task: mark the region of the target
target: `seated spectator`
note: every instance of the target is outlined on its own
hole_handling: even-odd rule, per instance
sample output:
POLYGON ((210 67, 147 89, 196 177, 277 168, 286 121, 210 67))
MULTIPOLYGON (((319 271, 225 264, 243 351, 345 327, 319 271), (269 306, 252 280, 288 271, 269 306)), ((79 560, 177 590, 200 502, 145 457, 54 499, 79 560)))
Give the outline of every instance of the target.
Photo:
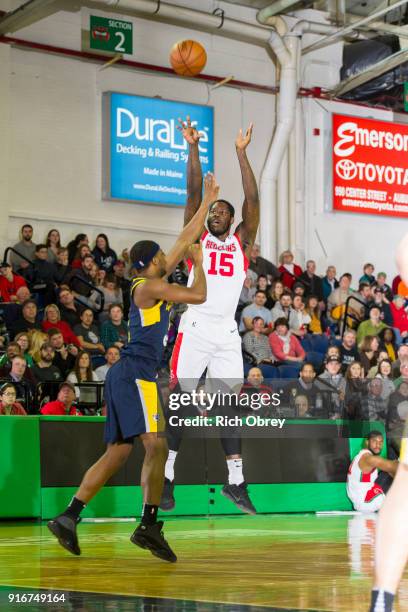
POLYGON ((84 307, 79 305, 75 303, 74 295, 68 287, 61 287, 59 294, 60 310, 61 319, 69 324, 72 330, 77 325, 81 324, 81 314, 84 308, 84 307))
POLYGON ((71 268, 74 270, 78 270, 81 269, 83 259, 88 255, 93 257, 90 247, 86 244, 83 244, 79 246, 79 247, 71 264, 71 268))
POLYGON ((81 416, 81 413, 74 404, 75 396, 75 386, 68 382, 64 382, 60 385, 57 398, 55 401, 51 401, 45 404, 40 410, 40 414, 47 416, 55 415, 56 416, 81 416))
POLYGON ((45 244, 48 250, 47 258, 48 262, 52 264, 56 264, 58 260, 58 255, 61 248, 61 244, 60 235, 59 231, 56 229, 52 229, 48 232, 45 244))
POLYGON ((82 244, 89 244, 89 240, 86 234, 80 233, 71 241, 69 243, 67 246, 68 252, 68 256, 69 264, 71 265, 74 259, 78 249, 82 244))
POLYGON ((360 362, 355 361, 348 365, 345 376, 345 385, 344 414, 345 418, 354 419, 360 414, 360 407, 362 399, 367 394, 367 385, 364 379, 364 369, 360 362))
POLYGON ((368 304, 370 309, 375 306, 379 308, 380 312, 380 320, 388 326, 392 326, 393 322, 391 310, 389 302, 386 298, 384 290, 376 286, 371 287, 372 293, 372 297, 368 304))
POLYGON ((60 330, 63 336, 64 342, 68 344, 73 344, 79 348, 81 346, 77 337, 70 326, 67 322, 61 320, 61 316, 59 308, 54 304, 49 304, 45 309, 44 314, 44 318, 41 325, 42 329, 46 332, 51 329, 56 329, 60 330))
POLYGON ((86 298, 90 298, 94 284, 92 276, 89 274, 94 264, 94 257, 90 254, 86 254, 81 261, 81 268, 79 269, 73 270, 69 283, 70 288, 79 300, 79 297, 86 305, 87 303, 86 298))
POLYGON ((2 262, 0 265, 0 299, 4 302, 17 302, 17 290, 21 287, 27 287, 26 282, 23 277, 13 273, 11 265, 7 262, 2 262))
POLYGON ((358 292, 354 293, 352 297, 349 302, 349 311, 358 319, 357 325, 362 321, 368 318, 368 305, 372 297, 370 284, 361 282, 359 285, 358 292))
POLYGON ((128 326, 123 320, 123 308, 121 304, 111 304, 109 308, 109 319, 102 324, 101 329, 101 341, 106 350, 111 346, 115 346, 120 349, 127 343, 128 335, 128 326))
POLYGON ((264 291, 266 295, 270 286, 266 275, 259 275, 257 279, 257 281, 256 290, 263 291, 264 291))
POLYGON ((317 296, 313 295, 309 295, 306 300, 305 313, 310 316, 310 321, 308 325, 308 331, 313 334, 323 334, 324 329, 324 325, 322 321, 321 314, 321 310, 317 296))
POLYGON ((34 364, 33 359, 29 352, 31 348, 31 343, 29 334, 25 332, 21 332, 15 336, 15 342, 19 345, 21 350, 21 354, 25 359, 28 367, 30 367, 34 364))
POLYGON ((301 282, 295 281, 292 287, 293 299, 295 296, 299 296, 303 299, 305 295, 305 287, 301 282))
POLYGON ((349 365, 355 361, 359 361, 359 353, 356 346, 356 332, 353 330, 346 330, 343 336, 342 343, 340 347, 340 356, 342 364, 342 370, 345 371, 349 365))
POLYGON ((388 302, 391 302, 393 298, 393 293, 391 288, 386 282, 386 280, 387 276, 385 272, 379 272, 377 275, 376 284, 375 282, 375 287, 381 289, 385 297, 388 302))
POLYGON ((32 285, 44 285, 44 288, 36 290, 40 295, 43 301, 42 303, 46 305, 50 303, 54 300, 56 283, 55 284, 56 267, 47 260, 48 254, 48 250, 45 244, 38 244, 35 248, 35 255, 33 263, 28 269, 26 273, 26 277, 32 285))
POLYGON ((333 291, 339 287, 339 283, 336 278, 336 267, 331 265, 327 267, 326 276, 322 280, 322 285, 323 299, 326 304, 329 296, 333 291))
POLYGON ((290 322, 290 317, 294 315, 292 315, 292 296, 290 292, 284 291, 281 295, 279 299, 275 304, 271 312, 272 320, 274 322, 278 319, 284 317, 290 322))
POLYGON ((319 385, 318 385, 326 395, 327 410, 329 418, 334 419, 342 418, 344 405, 346 383, 341 371, 341 362, 339 358, 334 356, 331 356, 326 359, 324 372, 318 376, 316 380, 319 385), (329 397, 328 395, 328 391, 330 391, 329 397))
POLYGON ((408 334, 408 315, 406 311, 405 306, 404 298, 400 295, 395 295, 393 301, 390 305, 391 312, 393 321, 393 327, 398 329, 401 335, 402 339, 407 338, 408 334))
POLYGON ((289 331, 289 325, 287 319, 282 317, 275 321, 275 331, 269 335, 269 342, 275 359, 283 364, 292 365, 298 364, 300 370, 300 364, 305 360, 306 354, 299 341, 294 334, 289 331))
POLYGON ((388 360, 388 356, 387 352, 380 349, 379 349, 378 353, 377 364, 371 368, 370 369, 366 377, 370 379, 376 377, 378 373, 380 364, 383 360, 388 360))
POLYGON ((313 418, 312 410, 312 406, 310 404, 308 396, 304 395, 297 395, 294 400, 294 404, 297 418, 303 419, 304 418, 313 418))
POLYGON ((33 227, 29 224, 24 224, 21 229, 21 241, 12 246, 20 254, 26 258, 24 259, 11 251, 10 260, 14 272, 25 271, 29 267, 30 263, 26 261, 26 259, 30 260, 31 262, 34 258, 36 244, 32 241, 33 233, 33 227))
POLYGON ((22 286, 17 289, 16 294, 16 303, 21 305, 27 300, 31 299, 31 294, 29 288, 26 286, 22 286))
POLYGON ((8 416, 10 415, 15 416, 19 415, 23 416, 27 414, 23 407, 20 403, 16 401, 17 395, 15 387, 12 383, 5 383, 0 386, 0 415, 4 415, 8 416))
POLYGON ((101 321, 108 319, 109 315, 109 310, 111 305, 120 305, 122 308, 122 314, 123 312, 123 298, 122 291, 117 283, 116 278, 113 274, 107 274, 101 286, 99 287, 103 293, 104 297, 104 307, 102 312, 99 316, 101 321))
POLYGON ((252 324, 252 330, 245 333, 243 340, 243 345, 244 349, 254 360, 257 366, 261 369, 262 373, 265 378, 271 378, 275 377, 275 369, 272 365, 274 360, 271 348, 268 339, 264 333, 265 325, 262 317, 254 317, 252 324))
POLYGON ((381 331, 385 329, 388 326, 380 320, 380 309, 376 306, 372 306, 369 312, 369 319, 361 322, 357 330, 357 343, 360 344, 365 336, 378 336, 381 331))
POLYGON ((396 389, 397 388, 401 385, 402 382, 408 382, 408 361, 402 361, 400 367, 400 375, 398 378, 394 379, 394 383, 396 389))
POLYGON ((26 360, 22 356, 17 355, 12 359, 11 368, 6 375, 0 374, 1 377, 8 381, 13 383, 15 387, 17 395, 17 399, 24 407, 27 412, 29 412, 33 402, 35 386, 36 382, 31 372, 31 368, 27 368, 26 360))
POLYGON ((254 296, 254 300, 253 304, 246 306, 241 313, 241 320, 239 330, 241 332, 252 330, 252 324, 254 317, 261 317, 265 324, 264 332, 262 333, 269 334, 272 330, 272 317, 271 312, 264 307, 267 298, 265 292, 261 291, 257 291, 254 296))
POLYGON ((284 287, 282 282, 279 280, 275 280, 269 288, 267 292, 267 301, 265 307, 271 310, 276 304, 278 302, 284 291, 284 287))
POLYGON ((55 356, 54 354, 53 364, 58 368, 61 373, 63 378, 65 379, 70 371, 74 368, 76 357, 78 353, 78 348, 72 344, 65 345, 62 333, 57 329, 49 329, 48 334, 49 342, 54 350, 55 356))
POLYGON ((119 286, 122 290, 123 297, 124 313, 124 319, 127 320, 130 306, 130 290, 131 282, 126 276, 126 263, 122 260, 117 260, 113 267, 115 277, 117 282, 119 286))
POLYGON ((116 346, 113 345, 106 349, 105 357, 106 363, 103 365, 96 368, 95 373, 99 380, 104 382, 108 371, 111 367, 115 363, 120 360, 120 349, 116 346))
POLYGON ((365 375, 367 375, 370 369, 378 364, 379 347, 380 345, 377 336, 369 335, 365 336, 359 346, 360 352, 360 360, 362 364, 364 369, 365 375))
POLYGON ((363 276, 359 279, 359 283, 365 283, 369 285, 370 285, 374 284, 376 280, 374 274, 373 274, 375 269, 373 264, 369 263, 366 263, 363 268, 363 276))
POLYGON ((55 264, 55 281, 58 286, 69 282, 69 279, 72 272, 72 268, 68 263, 68 249, 64 248, 58 249, 57 258, 55 264))
POLYGON ((251 249, 250 256, 249 269, 255 272, 256 276, 263 275, 267 276, 269 283, 279 278, 280 274, 278 268, 272 263, 264 258, 260 256, 260 248, 259 244, 254 244, 251 249))
POLYGON ((347 494, 357 512, 368 513, 377 512, 381 507, 385 499, 385 492, 382 486, 383 480, 379 480, 378 469, 391 476, 387 481, 387 489, 397 470, 398 462, 385 459, 380 456, 384 440, 381 431, 371 431, 367 436, 365 449, 361 450, 353 460, 348 470, 347 481, 347 494))
POLYGON ((340 277, 339 286, 328 296, 327 305, 327 314, 332 323, 338 323, 342 321, 345 313, 345 305, 348 297, 354 293, 350 286, 352 277, 350 273, 345 273, 340 277))
MULTIPOLYGON (((80 351, 77 356, 74 368, 69 374, 67 378, 67 381, 76 385, 79 383, 95 383, 100 382, 95 372, 93 371, 91 358, 89 353, 85 351, 80 351)), ((97 402, 97 391, 95 386, 85 387, 87 386, 80 386, 75 388, 76 394, 80 404, 84 409, 95 409, 97 402)))
POLYGON ((322 279, 316 275, 316 264, 314 260, 308 260, 306 263, 306 268, 304 272, 298 278, 303 282, 305 289, 305 297, 312 295, 316 296, 319 302, 321 302, 323 308, 324 303, 323 300, 323 292, 322 279))
POLYGON ((392 367, 391 362, 387 359, 383 359, 379 364, 378 368, 378 372, 376 377, 382 380, 382 395, 383 399, 387 401, 392 393, 394 393, 395 389, 394 383, 391 377, 392 367))
POLYGON ((21 315, 10 327, 10 336, 13 340, 17 333, 38 329, 40 328, 40 324, 38 320, 38 311, 36 302, 32 299, 28 299, 22 304, 21 309, 21 315))
POLYGON ((293 285, 296 280, 302 273, 301 267, 294 263, 294 257, 291 251, 287 250, 280 255, 279 260, 280 265, 278 269, 281 275, 281 279, 284 285, 287 289, 291 290, 293 285))
POLYGON ((396 361, 397 355, 397 351, 396 336, 395 332, 391 327, 387 327, 381 331, 379 335, 380 341, 380 347, 387 352, 389 358, 392 363, 396 361))
POLYGON ((307 327, 311 321, 310 315, 305 312, 305 305, 302 299, 299 295, 295 295, 293 299, 292 306, 292 310, 291 315, 289 319, 289 324, 291 332, 302 339, 307 333, 307 327))
POLYGON ((397 355, 397 359, 393 362, 392 363, 392 377, 394 380, 398 378, 401 374, 400 373, 400 367, 402 362, 408 361, 408 345, 402 345, 398 348, 397 355))
POLYGON ((99 355, 105 353, 105 347, 101 341, 100 334, 98 327, 94 322, 94 316, 92 310, 87 308, 81 313, 81 324, 74 327, 74 331, 79 341, 81 349, 87 351, 92 355, 99 355))
POLYGON ((382 380, 378 378, 373 378, 368 384, 366 396, 362 398, 361 405, 361 413, 358 417, 362 420, 373 421, 380 421, 385 424, 387 413, 387 403, 383 398, 383 385, 382 380))
POLYGON ((33 330, 29 333, 30 345, 29 354, 30 354, 34 362, 38 362, 41 357, 41 348, 44 343, 48 341, 48 335, 40 330, 33 330))
POLYGON ((22 357, 22 353, 20 345, 17 342, 13 341, 8 343, 6 351, 0 358, 0 377, 1 375, 1 371, 6 372, 11 368, 11 362, 14 357, 18 355, 22 357))
POLYGON ((117 260, 117 255, 115 251, 110 247, 108 238, 105 233, 100 233, 97 237, 95 242, 95 246, 92 252, 95 258, 95 261, 99 268, 104 269, 108 273, 113 272, 113 267, 117 260))
POLYGON ((40 352, 40 359, 32 367, 32 372, 37 382, 62 381, 62 376, 59 370, 53 363, 55 352, 52 346, 49 342, 45 342, 41 347, 40 352))
POLYGON ((306 397, 308 400, 308 409, 311 415, 316 404, 316 397, 318 390, 315 385, 316 372, 312 363, 304 362, 301 366, 298 380, 294 383, 288 386, 285 390, 284 397, 284 401, 291 405, 295 406, 294 402, 298 396, 306 397))
POLYGON ((239 307, 243 307, 249 304, 253 301, 254 296, 257 289, 256 286, 256 278, 254 279, 252 271, 248 269, 246 272, 246 277, 244 281, 239 300, 239 307))
POLYGON ((387 436, 387 441, 399 457, 400 452, 401 442, 404 435, 405 426, 408 421, 408 381, 406 382, 402 382, 398 388, 389 396, 388 405, 387 426, 386 424, 387 436))
POLYGON ((272 415, 277 413, 272 405, 272 388, 267 384, 265 384, 262 372, 259 367, 252 367, 249 371, 247 377, 247 381, 242 387, 240 393, 240 400, 239 405, 241 410, 245 413, 253 413, 253 411, 258 411, 264 415, 272 415), (243 396, 246 396, 246 401, 242 401, 243 396), (261 394, 263 400, 259 402, 261 394))

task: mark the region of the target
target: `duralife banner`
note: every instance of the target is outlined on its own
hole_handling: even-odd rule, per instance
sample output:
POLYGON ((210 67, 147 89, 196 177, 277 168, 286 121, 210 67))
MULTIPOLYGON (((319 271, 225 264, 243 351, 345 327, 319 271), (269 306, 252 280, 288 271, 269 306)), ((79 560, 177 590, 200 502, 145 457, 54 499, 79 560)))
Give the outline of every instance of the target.
POLYGON ((186 176, 188 153, 188 146, 177 128, 179 116, 184 120, 190 115, 192 124, 197 126, 200 133, 199 152, 203 173, 213 170, 213 107, 110 92, 104 94, 104 185, 104 198, 181 206, 186 204, 186 176))
POLYGON ((408 125, 334 114, 332 127, 333 141, 333 206, 335 210, 401 217, 408 217, 408 125))

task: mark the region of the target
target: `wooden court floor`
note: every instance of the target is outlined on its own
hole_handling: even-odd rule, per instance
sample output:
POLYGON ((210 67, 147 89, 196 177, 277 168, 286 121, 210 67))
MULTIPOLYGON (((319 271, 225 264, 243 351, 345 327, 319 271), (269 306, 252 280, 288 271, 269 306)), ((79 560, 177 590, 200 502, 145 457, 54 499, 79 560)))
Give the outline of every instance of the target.
MULTIPOLYGON (((375 518, 366 518, 356 515, 329 516, 303 515, 263 515, 210 518, 174 518, 166 522, 165 531, 179 558, 178 564, 167 564, 129 543, 129 537, 137 524, 130 522, 83 522, 78 526, 82 557, 73 557, 60 548, 43 523, 0 523, 0 610, 123 611, 132 610, 170 612, 241 612, 267 610, 367 612, 371 582, 375 518), (66 593, 66 602, 57 604, 10 604, 10 596, 25 593, 38 593, 39 589, 66 593)), ((400 590, 396 611, 408 611, 408 576, 406 572, 400 590)))

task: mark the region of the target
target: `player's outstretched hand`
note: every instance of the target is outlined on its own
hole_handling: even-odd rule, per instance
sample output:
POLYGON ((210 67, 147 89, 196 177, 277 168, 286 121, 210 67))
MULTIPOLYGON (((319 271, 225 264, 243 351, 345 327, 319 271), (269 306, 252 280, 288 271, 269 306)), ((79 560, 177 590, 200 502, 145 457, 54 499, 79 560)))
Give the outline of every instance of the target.
POLYGON ((207 204, 210 204, 218 199, 219 190, 219 186, 214 175, 210 172, 205 175, 204 180, 204 199, 207 204))
POLYGON ((197 129, 193 126, 191 124, 190 116, 187 116, 185 122, 180 118, 178 118, 178 124, 177 128, 182 134, 185 140, 190 144, 194 144, 199 143, 200 135, 197 129))
POLYGON ((186 255, 186 258, 192 260, 194 264, 202 264, 203 260, 203 256, 202 247, 201 243, 191 244, 186 255))
POLYGON ((251 141, 253 127, 253 123, 250 123, 250 124, 245 133, 245 135, 243 134, 242 127, 239 131, 238 135, 236 139, 235 144, 237 150, 245 150, 248 145, 251 141))

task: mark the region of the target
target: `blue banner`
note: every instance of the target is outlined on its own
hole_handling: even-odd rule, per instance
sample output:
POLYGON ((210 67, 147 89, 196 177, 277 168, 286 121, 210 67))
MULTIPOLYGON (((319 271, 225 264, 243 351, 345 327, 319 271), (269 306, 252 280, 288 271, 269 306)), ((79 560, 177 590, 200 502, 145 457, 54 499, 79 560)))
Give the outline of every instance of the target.
POLYGON ((186 202, 186 176, 188 153, 188 145, 177 128, 179 117, 185 120, 186 116, 190 116, 192 124, 196 125, 201 135, 199 151, 203 172, 213 171, 213 107, 110 92, 104 95, 104 123, 108 131, 104 142, 105 155, 104 198, 168 205, 184 206, 186 202))

